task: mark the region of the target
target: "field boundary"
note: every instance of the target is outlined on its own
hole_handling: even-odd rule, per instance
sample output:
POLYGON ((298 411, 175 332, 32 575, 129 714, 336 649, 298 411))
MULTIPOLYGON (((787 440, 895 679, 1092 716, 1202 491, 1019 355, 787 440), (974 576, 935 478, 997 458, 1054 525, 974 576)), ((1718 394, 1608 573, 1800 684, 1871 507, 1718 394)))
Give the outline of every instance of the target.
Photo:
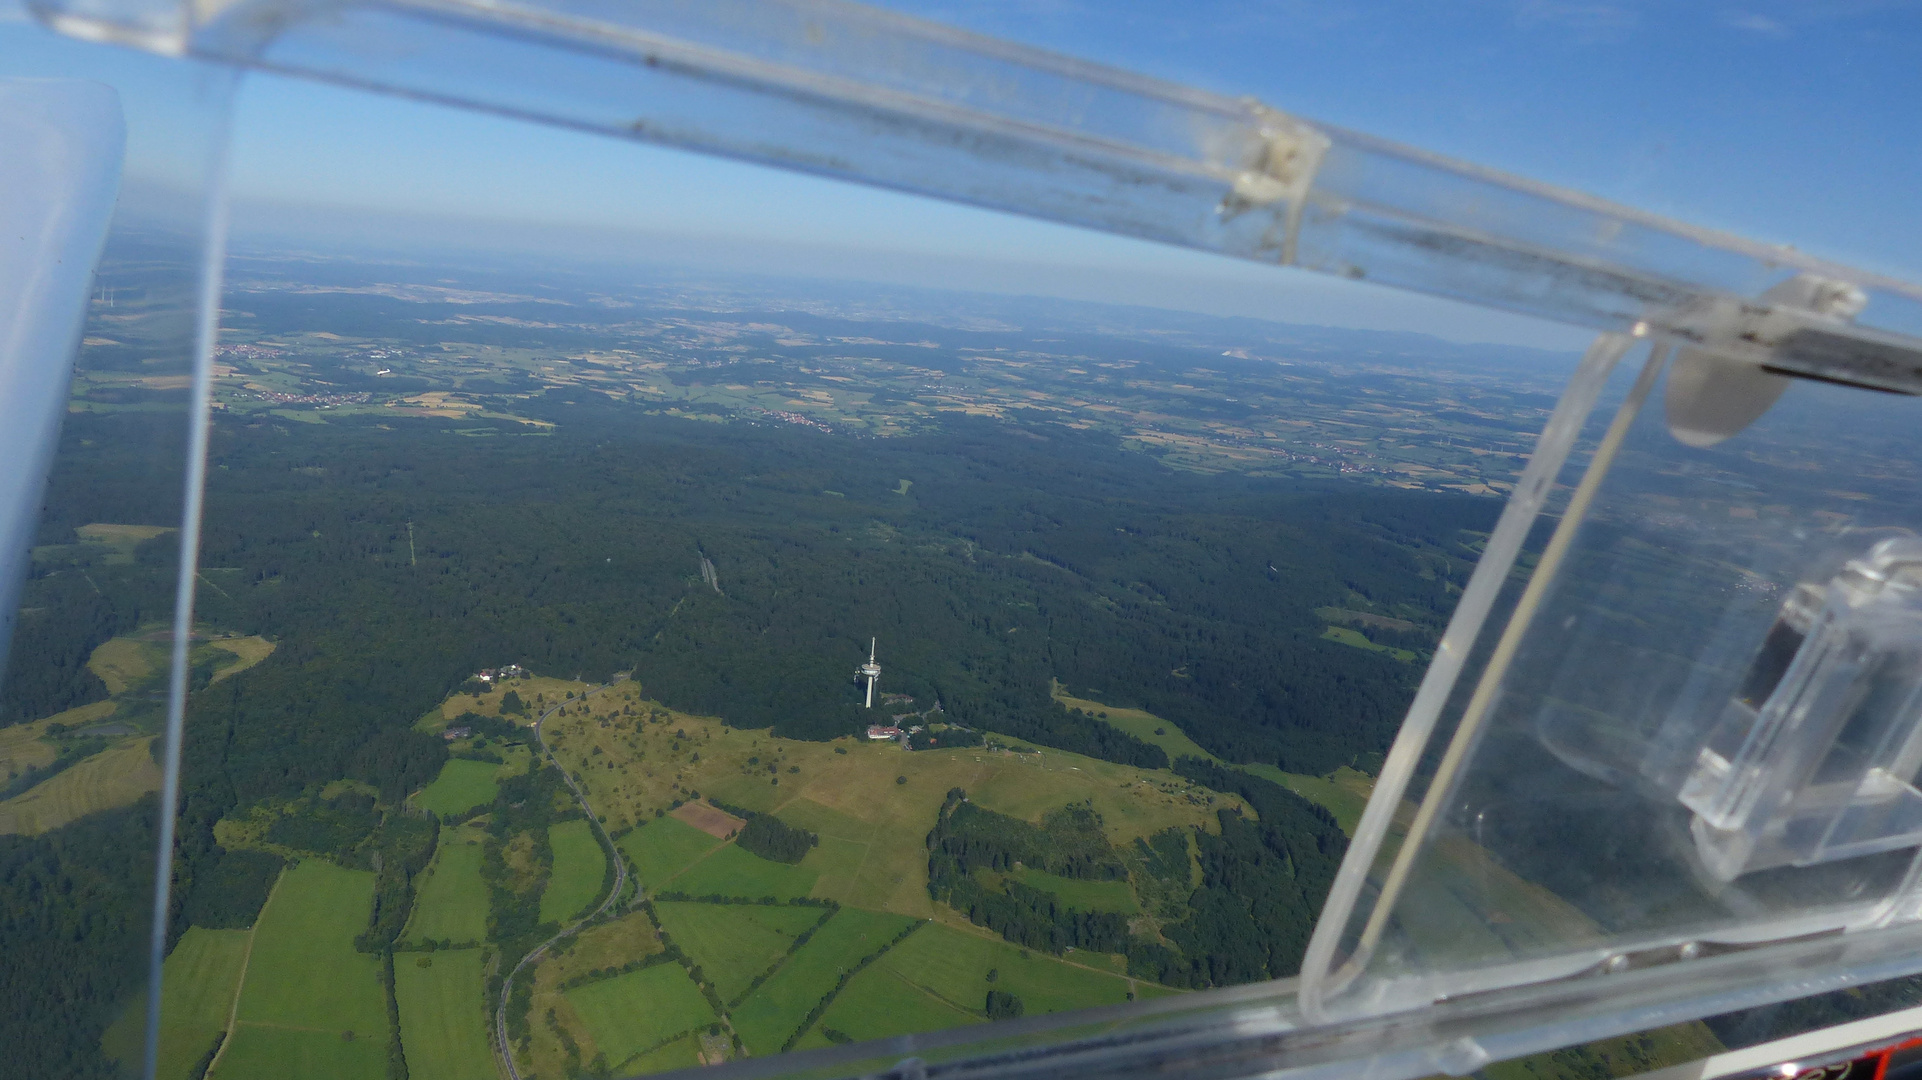
POLYGON ((833 1002, 854 977, 910 936, 933 920, 914 920, 892 939, 878 950, 863 958, 852 967, 842 973, 835 986, 811 1009, 794 1032, 784 1043, 778 1053, 787 1053, 824 1015, 833 1002))
MULTIPOLYGON (((797 935, 786 951, 763 971, 756 975, 747 988, 726 1004, 730 1011, 741 1004, 770 978, 831 919, 840 912, 841 906, 837 903, 830 902, 832 906, 827 907, 820 918, 808 929, 797 935)), ((782 906, 792 907, 805 906, 790 903, 782 906)))

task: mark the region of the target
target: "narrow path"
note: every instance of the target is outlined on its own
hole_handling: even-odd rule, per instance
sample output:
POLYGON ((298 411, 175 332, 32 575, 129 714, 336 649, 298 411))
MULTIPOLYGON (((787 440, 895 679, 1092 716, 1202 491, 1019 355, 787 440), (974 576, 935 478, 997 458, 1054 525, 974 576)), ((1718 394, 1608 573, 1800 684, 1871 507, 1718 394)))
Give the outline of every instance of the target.
POLYGON ((240 972, 236 982, 228 1021, 221 1043, 202 1076, 212 1077, 227 1048, 232 1044, 237 1024, 238 1005, 243 991, 251 959, 251 952, 257 933, 258 923, 273 900, 287 873, 284 864, 252 925, 249 929, 240 972))
POLYGON ((608 684, 590 688, 575 699, 564 699, 541 714, 533 726, 542 755, 558 769, 595 830, 599 833, 615 866, 616 874, 614 883, 606 898, 593 911, 528 952, 503 980, 495 1011, 494 1026, 495 1052, 503 1075, 509 1080, 521 1080, 507 1035, 507 1010, 515 978, 532 964, 536 964, 555 944, 572 935, 613 906, 623 890, 627 880, 626 864, 588 800, 584 789, 554 755, 545 738, 544 721, 569 704, 578 703, 593 695, 626 681, 625 676, 618 676, 608 684))

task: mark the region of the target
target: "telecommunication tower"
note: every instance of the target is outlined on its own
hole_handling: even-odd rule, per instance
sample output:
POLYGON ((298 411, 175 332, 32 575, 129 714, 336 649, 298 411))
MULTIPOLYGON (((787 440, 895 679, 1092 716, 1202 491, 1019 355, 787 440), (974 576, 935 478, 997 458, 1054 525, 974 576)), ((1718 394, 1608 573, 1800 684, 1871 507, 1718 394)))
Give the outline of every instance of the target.
POLYGON ((866 708, 872 708, 875 684, 881 672, 881 668, 875 660, 875 648, 877 639, 871 638, 870 659, 856 670, 856 678, 865 678, 867 682, 866 695, 866 708))

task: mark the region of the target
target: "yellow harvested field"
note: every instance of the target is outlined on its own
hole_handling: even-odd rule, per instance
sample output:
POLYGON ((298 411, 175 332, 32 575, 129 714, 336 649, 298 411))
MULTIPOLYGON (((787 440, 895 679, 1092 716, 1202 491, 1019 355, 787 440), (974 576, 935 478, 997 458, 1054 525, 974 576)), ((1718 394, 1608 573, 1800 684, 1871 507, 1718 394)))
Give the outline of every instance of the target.
POLYGON ((42 767, 52 762, 57 756, 57 749, 39 740, 50 722, 60 721, 72 725, 85 722, 111 714, 114 708, 112 702, 100 702, 63 712, 54 718, 0 728, 0 779, 10 778, 29 766, 42 767))
POLYGON ((215 683, 246 670, 266 659, 275 649, 275 644, 259 636, 240 638, 227 638, 209 641, 210 646, 233 654, 236 659, 218 667, 210 681, 215 683))
POLYGON ((143 794, 160 789, 161 774, 150 753, 151 736, 127 740, 67 769, 10 800, 0 803, 0 834, 38 834, 66 824, 88 814, 133 803, 143 794))
POLYGON ((176 531, 172 527, 102 523, 92 523, 76 527, 75 531, 83 540, 107 543, 143 542, 165 533, 176 531))

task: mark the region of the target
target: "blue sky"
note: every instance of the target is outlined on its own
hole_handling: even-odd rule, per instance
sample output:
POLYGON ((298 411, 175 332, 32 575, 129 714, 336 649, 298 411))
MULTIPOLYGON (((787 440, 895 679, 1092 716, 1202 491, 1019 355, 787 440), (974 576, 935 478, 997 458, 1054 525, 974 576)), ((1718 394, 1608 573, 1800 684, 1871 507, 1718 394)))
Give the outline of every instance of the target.
MULTIPOLYGON (((1922 277, 1922 13, 1910 3, 1630 3, 1529 0, 1328 4, 1231 0, 979 0, 895 3, 895 9, 1231 94, 1250 94, 1289 111, 1684 218, 1911 277, 1922 277)), ((579 247, 713 270, 727 267, 1149 303, 1313 322, 1435 330, 1452 337, 1572 344, 1579 335, 1359 286, 625 142, 273 77, 250 76, 239 97, 233 178, 237 195, 256 212, 239 216, 242 233, 333 234, 407 244, 452 237, 478 245, 579 247)))

